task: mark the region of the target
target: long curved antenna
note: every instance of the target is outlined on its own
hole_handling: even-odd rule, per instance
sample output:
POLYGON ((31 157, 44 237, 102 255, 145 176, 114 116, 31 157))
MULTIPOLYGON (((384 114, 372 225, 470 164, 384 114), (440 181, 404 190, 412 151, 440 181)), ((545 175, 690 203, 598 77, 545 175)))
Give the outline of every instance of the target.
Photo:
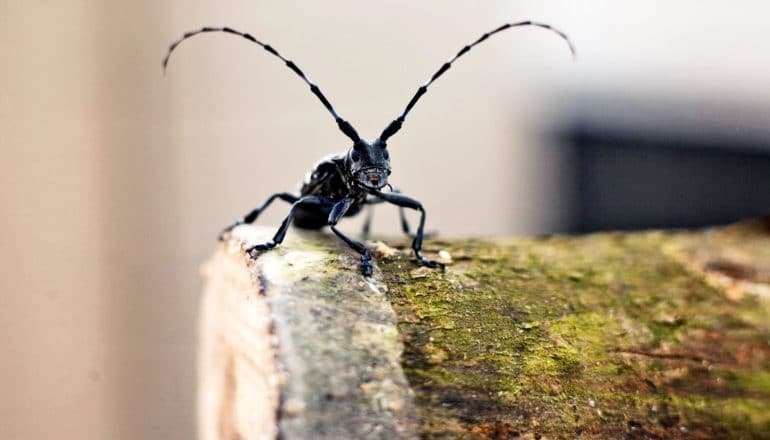
POLYGON ((284 57, 271 46, 260 41, 248 33, 241 32, 228 27, 217 28, 213 27, 204 27, 198 30, 185 33, 180 39, 171 44, 165 57, 162 63, 164 74, 166 70, 171 54, 181 42, 198 34, 210 32, 223 32, 236 35, 260 46, 268 52, 282 60, 288 68, 294 72, 309 86, 312 93, 321 101, 324 106, 333 116, 340 130, 353 141, 355 145, 359 144, 360 138, 356 131, 349 122, 340 117, 331 104, 321 91, 317 85, 312 82, 294 62, 284 57))
POLYGON ((548 24, 526 20, 519 22, 507 23, 491 31, 484 34, 474 42, 465 46, 452 58, 441 66, 425 84, 418 89, 416 93, 409 102, 402 114, 390 123, 385 129, 380 136, 380 140, 384 142, 390 137, 399 131, 407 115, 415 105, 420 98, 427 92, 428 87, 451 67, 452 63, 469 51, 471 48, 484 41, 492 35, 502 31, 513 27, 532 26, 543 28, 551 31, 555 33, 567 43, 574 59, 575 55, 575 50, 573 44, 565 33, 555 28, 548 24))

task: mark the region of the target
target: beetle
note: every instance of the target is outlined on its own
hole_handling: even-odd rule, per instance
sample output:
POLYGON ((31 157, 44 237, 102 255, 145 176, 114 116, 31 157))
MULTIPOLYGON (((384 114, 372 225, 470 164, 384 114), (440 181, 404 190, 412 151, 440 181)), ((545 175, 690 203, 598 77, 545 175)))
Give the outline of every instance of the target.
MULTIPOLYGON (((412 248, 419 263, 428 267, 445 269, 443 263, 425 258, 422 254, 426 213, 421 203, 394 190, 388 182, 391 170, 387 141, 400 130, 408 114, 434 81, 443 75, 456 60, 493 35, 510 28, 530 26, 546 29, 556 34, 566 42, 574 58, 575 52, 573 44, 565 33, 545 23, 527 20, 504 24, 482 35, 472 43, 466 45, 434 73, 414 94, 400 115, 390 122, 374 141, 363 140, 349 122, 341 117, 321 91, 294 62, 280 54, 276 49, 249 34, 227 27, 206 27, 186 33, 179 39, 171 44, 162 62, 163 70, 165 74, 171 54, 185 40, 200 34, 219 32, 235 35, 259 46, 280 60, 306 83, 334 119, 340 131, 352 141, 352 145, 346 152, 329 156, 321 160, 306 177, 300 189, 298 196, 287 192, 273 194, 258 207, 225 228, 219 236, 221 241, 237 225, 253 223, 270 204, 277 199, 290 203, 291 207, 288 214, 271 240, 250 247, 246 250, 253 259, 260 253, 275 247, 283 241, 290 225, 308 229, 320 229, 327 226, 361 257, 360 267, 364 276, 371 276, 373 269, 370 253, 363 243, 352 239, 338 230, 336 225, 343 217, 357 215, 365 205, 385 202, 398 206, 400 210, 402 229, 409 235, 409 226, 404 215, 404 207, 420 212, 419 225, 413 237, 412 248)), ((366 218, 363 232, 368 233, 370 216, 366 218)))

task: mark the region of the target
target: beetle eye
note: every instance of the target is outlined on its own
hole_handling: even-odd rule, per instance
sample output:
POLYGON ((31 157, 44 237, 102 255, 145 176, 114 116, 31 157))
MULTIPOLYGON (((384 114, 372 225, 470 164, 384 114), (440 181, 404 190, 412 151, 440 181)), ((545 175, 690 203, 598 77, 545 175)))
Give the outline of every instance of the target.
POLYGON ((354 150, 351 155, 351 157, 354 162, 358 162, 360 159, 360 153, 354 150))
POLYGON ((383 156, 386 160, 389 159, 389 153, 386 149, 383 154, 383 156))

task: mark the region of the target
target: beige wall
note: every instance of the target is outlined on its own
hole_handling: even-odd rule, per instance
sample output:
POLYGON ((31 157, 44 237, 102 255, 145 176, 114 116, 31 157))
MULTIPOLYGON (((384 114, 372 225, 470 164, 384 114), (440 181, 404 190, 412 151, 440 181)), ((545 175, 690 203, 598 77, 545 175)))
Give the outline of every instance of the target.
MULTIPOLYGON (((228 25, 253 32, 296 60, 363 135, 374 136, 400 111, 416 88, 450 55, 471 38, 509 18, 530 17, 558 24, 572 36, 580 52, 577 64, 570 63, 564 45, 544 32, 519 30, 492 40, 458 63, 420 102, 399 134, 392 139, 393 183, 426 204, 429 227, 448 235, 542 232, 559 226, 563 195, 556 191, 564 164, 554 163, 534 134, 564 95, 586 88, 697 95, 760 102, 769 96, 767 8, 751 1, 739 8, 681 1, 676 7, 646 2, 493 2, 385 2, 148 1, 0 1, 0 268, 0 390, 0 438, 144 439, 193 437, 195 311, 199 287, 197 268, 211 248, 219 228, 275 191, 292 189, 318 157, 348 147, 328 115, 297 78, 260 50, 222 34, 188 41, 178 51, 164 79, 159 66, 165 47, 183 32, 204 25, 228 25)), ((397 232, 395 209, 381 208, 375 222, 375 231, 397 232)), ((287 210, 278 205, 265 216, 264 223, 276 223, 287 210)), ((356 231, 355 220, 342 228, 356 231)))

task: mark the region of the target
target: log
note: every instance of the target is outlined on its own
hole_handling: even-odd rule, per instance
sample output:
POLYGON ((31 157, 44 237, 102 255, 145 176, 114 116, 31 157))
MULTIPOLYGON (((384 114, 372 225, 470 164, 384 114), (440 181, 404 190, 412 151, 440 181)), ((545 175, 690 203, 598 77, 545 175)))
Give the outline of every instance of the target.
POLYGON ((337 246, 334 240, 322 234, 296 232, 282 245, 252 261, 243 250, 244 244, 264 242, 272 236, 273 229, 241 227, 234 231, 229 241, 220 246, 203 270, 206 283, 201 309, 199 372, 199 430, 201 439, 263 439, 280 437, 286 439, 335 438, 410 438, 416 431, 409 387, 400 364, 403 347, 396 328, 397 321, 380 277, 365 279, 357 271, 357 258, 337 246))
POLYGON ((358 273, 358 257, 327 233, 292 231, 284 244, 251 260, 243 247, 267 240, 272 231, 263 227, 239 226, 204 266, 205 288, 201 306, 199 365, 199 437, 203 440, 281 438, 770 438, 770 223, 770 219, 699 231, 606 233, 577 237, 554 236, 525 239, 428 240, 425 252, 449 262, 446 272, 416 266, 406 240, 367 243, 376 255, 375 275, 369 280, 358 273))

